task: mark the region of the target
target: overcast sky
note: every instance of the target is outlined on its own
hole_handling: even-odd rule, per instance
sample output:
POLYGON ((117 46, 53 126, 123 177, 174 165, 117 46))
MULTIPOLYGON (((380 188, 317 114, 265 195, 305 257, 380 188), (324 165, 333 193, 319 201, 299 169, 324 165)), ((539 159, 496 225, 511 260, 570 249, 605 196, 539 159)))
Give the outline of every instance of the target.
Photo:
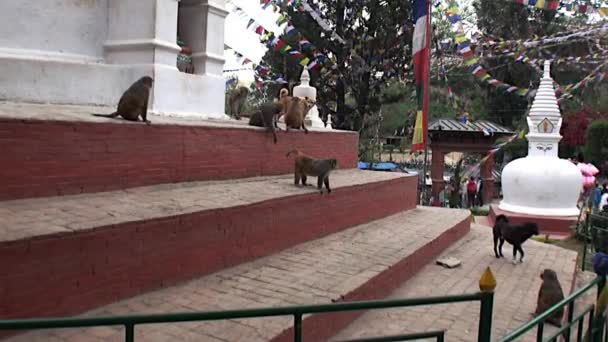
MULTIPOLYGON (((251 17, 261 24, 266 29, 278 33, 280 28, 275 24, 279 14, 273 12, 271 6, 264 11, 261 7, 259 1, 243 0, 234 0, 227 3, 227 10, 231 12, 226 19, 225 24, 225 43, 255 63, 259 63, 266 50, 263 44, 260 43, 260 36, 253 31, 247 29, 247 23, 251 17), (244 15, 234 12, 235 5, 245 10, 248 15, 244 15)), ((229 49, 225 51, 226 63, 223 70, 228 70, 244 68, 251 68, 251 64, 244 65, 236 63, 235 55, 233 51, 229 49)), ((237 73, 241 81, 249 81, 253 80, 253 71, 242 71, 237 73)), ((224 76, 228 76, 232 73, 224 73, 224 76)))

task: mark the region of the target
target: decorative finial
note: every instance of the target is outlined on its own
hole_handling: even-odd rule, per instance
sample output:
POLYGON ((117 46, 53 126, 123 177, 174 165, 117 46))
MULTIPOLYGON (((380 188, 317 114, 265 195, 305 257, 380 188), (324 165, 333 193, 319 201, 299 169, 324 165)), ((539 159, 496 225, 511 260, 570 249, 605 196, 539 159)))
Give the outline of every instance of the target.
POLYGON ((310 76, 308 70, 305 68, 302 73, 300 79, 300 84, 304 86, 309 86, 310 76))
POLYGON ((546 78, 550 78, 550 72, 551 60, 545 60, 544 65, 544 73, 543 77, 546 78))
POLYGON ((479 280, 479 287, 481 291, 486 293, 493 292, 497 285, 496 280, 489 266, 486 269, 479 280))

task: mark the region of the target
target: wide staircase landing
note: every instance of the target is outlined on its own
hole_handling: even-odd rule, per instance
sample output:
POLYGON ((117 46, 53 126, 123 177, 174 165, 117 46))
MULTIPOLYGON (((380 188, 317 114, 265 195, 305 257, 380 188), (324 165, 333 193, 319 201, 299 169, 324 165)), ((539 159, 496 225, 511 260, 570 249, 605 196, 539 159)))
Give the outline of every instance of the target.
MULTIPOLYGON (((513 265, 509 259, 495 259, 492 250, 492 232, 487 227, 473 224, 470 233, 443 252, 441 257, 454 257, 462 261, 460 268, 448 269, 432 264, 427 265, 415 276, 392 293, 388 298, 408 298, 469 293, 478 291, 479 277, 488 266, 492 269, 497 281, 494 299, 494 310, 492 338, 493 341, 532 319, 531 313, 535 311, 541 280, 540 275, 545 268, 550 268, 556 271, 565 295, 569 294, 574 286, 577 254, 570 250, 530 240, 525 243, 524 248, 526 255, 523 264, 513 265)), ((335 337, 335 340, 399 334, 436 330, 446 330, 446 341, 455 342, 466 342, 477 341, 479 318, 479 304, 459 303, 399 309, 381 310, 366 313, 335 337)), ((517 341, 536 341, 536 328, 517 341)), ((554 327, 545 325, 545 337, 556 331, 554 327)), ((505 255, 510 255, 510 246, 506 245, 505 255)), ((577 308, 583 308, 581 301, 577 301, 577 308)), ((590 278, 585 282, 576 285, 581 286, 589 282, 590 278)))
MULTIPOLYGON (((348 229, 323 238, 298 245, 287 250, 179 285, 141 295, 105 306, 84 315, 89 316, 223 310, 270 306, 300 305, 347 300, 381 299, 410 278, 429 261, 469 231, 469 213, 465 211, 421 207, 348 229)), ((272 318, 218 321, 212 322, 148 325, 136 328, 136 340, 147 341, 291 341, 292 316, 272 318)), ((11 338, 6 341, 118 341, 125 335, 121 328, 100 327, 96 328, 51 330, 30 333, 11 338)), ((322 341, 330 337, 361 313, 349 313, 306 316, 303 323, 304 341, 322 341)), ((478 273, 472 273, 472 279, 476 279, 478 273)))

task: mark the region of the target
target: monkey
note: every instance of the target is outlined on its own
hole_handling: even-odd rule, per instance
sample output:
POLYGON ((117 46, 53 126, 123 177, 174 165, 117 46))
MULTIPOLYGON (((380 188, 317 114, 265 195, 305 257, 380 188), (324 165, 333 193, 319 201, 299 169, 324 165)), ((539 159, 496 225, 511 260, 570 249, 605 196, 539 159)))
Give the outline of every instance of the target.
POLYGON ((304 119, 309 110, 316 105, 314 101, 307 97, 301 98, 297 97, 293 97, 290 102, 289 107, 285 115, 285 122, 287 130, 290 128, 299 129, 303 129, 305 133, 308 133, 308 129, 306 128, 304 119))
POLYGON ((138 121, 140 116, 141 116, 143 122, 149 125, 151 122, 147 118, 148 101, 153 82, 152 78, 148 76, 144 76, 130 86, 122 95, 119 101, 117 111, 111 114, 92 114, 95 116, 113 118, 120 116, 126 120, 133 121, 138 121))
MULTIPOLYGON (((555 270, 545 269, 541 274, 542 283, 539 291, 536 309, 534 315, 538 315, 541 314, 565 298, 555 270)), ((546 321, 551 324, 560 327, 564 312, 564 308, 562 307, 549 317, 546 321)))
POLYGON ((277 119, 275 122, 275 127, 278 128, 278 120, 285 115, 286 112, 289 107, 290 104, 293 96, 289 96, 289 92, 287 88, 282 88, 279 94, 279 98, 274 101, 277 102, 281 105, 281 111, 279 115, 278 114, 277 119))
POLYGON ((337 166, 337 161, 335 158, 329 159, 317 159, 306 155, 295 149, 287 152, 286 157, 288 157, 292 154, 296 155, 295 159, 294 182, 297 187, 301 181, 302 186, 308 186, 307 182, 307 176, 313 176, 317 177, 317 187, 321 194, 323 194, 323 186, 324 184, 328 194, 332 192, 329 182, 329 175, 337 166))
POLYGON ((245 102, 249 93, 249 89, 245 87, 240 87, 234 90, 230 95, 228 103, 230 109, 230 113, 235 119, 240 120, 240 112, 241 108, 245 102))
POLYGON ((277 142, 276 130, 279 128, 275 126, 277 117, 281 111, 281 107, 280 103, 276 102, 269 102, 261 105, 257 111, 251 114, 249 121, 249 126, 266 127, 271 131, 273 135, 273 140, 276 145, 277 142))

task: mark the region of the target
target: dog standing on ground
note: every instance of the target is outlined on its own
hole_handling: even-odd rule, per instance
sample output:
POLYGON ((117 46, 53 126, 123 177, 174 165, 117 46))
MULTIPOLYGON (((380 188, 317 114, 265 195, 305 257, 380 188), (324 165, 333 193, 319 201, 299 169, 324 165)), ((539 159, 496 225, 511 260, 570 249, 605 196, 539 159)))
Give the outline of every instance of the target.
POLYGON ((511 224, 505 215, 497 215, 493 229, 494 251, 497 258, 504 257, 502 250, 505 239, 509 244, 513 245, 513 262, 516 263, 517 250, 521 254, 519 262, 523 262, 524 252, 522 248, 522 244, 533 235, 538 235, 539 233, 538 224, 531 222, 527 222, 521 225, 515 225, 511 224), (500 240, 500 243, 497 250, 497 245, 500 240))

